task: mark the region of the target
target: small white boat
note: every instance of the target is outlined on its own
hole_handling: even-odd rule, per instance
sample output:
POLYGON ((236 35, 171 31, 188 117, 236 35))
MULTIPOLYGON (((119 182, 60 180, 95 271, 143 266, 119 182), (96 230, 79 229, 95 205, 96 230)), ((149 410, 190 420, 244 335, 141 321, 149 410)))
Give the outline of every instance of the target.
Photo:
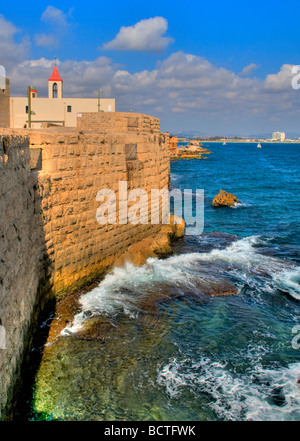
POLYGON ((257 148, 262 148, 261 144, 259 143, 257 146, 257 148))
POLYGON ((226 141, 224 139, 223 145, 227 145, 226 141))

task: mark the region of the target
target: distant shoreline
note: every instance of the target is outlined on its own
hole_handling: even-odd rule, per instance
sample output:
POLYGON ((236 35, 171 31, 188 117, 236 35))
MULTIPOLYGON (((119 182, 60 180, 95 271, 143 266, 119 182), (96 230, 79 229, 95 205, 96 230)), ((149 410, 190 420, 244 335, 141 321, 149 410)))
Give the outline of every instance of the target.
MULTIPOLYGON (((264 144, 275 144, 273 145, 280 144, 299 144, 300 142, 300 140, 292 141, 268 141, 264 140, 263 142, 262 140, 246 141, 247 140, 226 139, 226 143, 236 143, 255 144, 259 143, 264 144)), ((224 142, 224 140, 215 141, 207 140, 199 140, 199 142, 206 143, 219 143, 219 144, 224 142)), ((188 143, 190 141, 179 141, 179 145, 181 143, 187 142, 188 143)), ((194 141, 193 138, 192 141, 194 141)))

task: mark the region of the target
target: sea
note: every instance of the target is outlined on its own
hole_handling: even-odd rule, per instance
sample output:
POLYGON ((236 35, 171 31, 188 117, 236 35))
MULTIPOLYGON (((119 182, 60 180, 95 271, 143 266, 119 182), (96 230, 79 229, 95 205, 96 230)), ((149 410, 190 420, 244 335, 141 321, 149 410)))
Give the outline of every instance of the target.
POLYGON ((28 406, 26 418, 30 420, 123 421, 300 421, 300 227, 299 144, 263 144, 261 149, 252 143, 203 143, 213 153, 205 155, 206 159, 175 160, 171 162, 171 188, 183 190, 204 190, 204 229, 175 242, 172 255, 164 259, 150 258, 144 266, 137 268, 130 264, 113 270, 94 288, 79 298, 80 310, 56 339, 43 348, 44 354, 27 401, 28 406), (213 208, 211 202, 220 189, 235 194, 240 202, 233 207, 213 208), (235 295, 222 295, 230 286, 236 289, 235 295))

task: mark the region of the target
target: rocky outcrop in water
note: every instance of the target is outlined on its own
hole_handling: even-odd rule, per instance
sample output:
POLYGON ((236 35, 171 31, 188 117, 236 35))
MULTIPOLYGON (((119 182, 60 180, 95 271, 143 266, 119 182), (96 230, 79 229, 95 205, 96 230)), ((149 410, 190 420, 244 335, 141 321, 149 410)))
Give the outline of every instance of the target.
POLYGON ((236 196, 230 193, 220 190, 219 194, 215 196, 214 200, 213 198, 212 206, 215 207, 220 207, 224 206, 231 207, 235 205, 236 203, 240 203, 240 202, 236 196))
POLYGON ((198 146, 192 146, 188 148, 182 148, 178 149, 178 153, 176 157, 180 159, 192 159, 197 158, 202 159, 206 157, 202 156, 204 154, 208 154, 213 153, 209 150, 198 146))
POLYGON ((123 266, 127 262, 131 262, 136 266, 140 266, 144 265, 149 257, 164 257, 170 255, 172 251, 171 244, 172 238, 180 238, 184 236, 185 225, 184 221, 176 216, 170 216, 170 223, 163 226, 158 234, 151 238, 147 238, 129 247, 127 251, 118 258, 115 262, 115 266, 123 266))

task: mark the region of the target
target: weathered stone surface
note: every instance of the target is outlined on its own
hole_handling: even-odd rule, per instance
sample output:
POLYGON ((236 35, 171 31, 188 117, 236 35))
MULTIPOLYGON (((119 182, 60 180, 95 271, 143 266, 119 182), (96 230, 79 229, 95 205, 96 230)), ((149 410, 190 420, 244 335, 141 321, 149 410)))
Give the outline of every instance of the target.
POLYGON ((185 229, 185 224, 184 220, 175 215, 171 215, 170 218, 170 223, 163 225, 161 229, 161 233, 167 234, 169 237, 174 238, 180 238, 184 237, 185 229))
POLYGON ((235 205, 236 203, 240 203, 240 202, 236 196, 230 193, 220 190, 219 194, 215 196, 214 200, 213 198, 212 206, 215 207, 220 207, 224 206, 231 207, 235 205))
POLYGON ((175 215, 174 215, 172 216, 171 217, 171 225, 172 223, 175 227, 174 235, 178 238, 182 238, 184 236, 185 230, 185 224, 184 220, 175 215))
POLYGON ((77 129, 83 131, 101 131, 124 132, 138 132, 153 133, 160 134, 160 119, 146 115, 134 113, 110 112, 93 113, 89 112, 84 112, 77 120, 77 129))
POLYGON ((26 347, 28 333, 36 308, 37 293, 41 287, 46 285, 46 267, 50 268, 46 243, 38 182, 37 174, 31 173, 30 164, 29 142, 28 138, 20 136, 9 136, 9 132, 0 137, 0 324, 5 328, 5 349, 0 348, 0 420, 3 415, 6 403, 12 399, 14 381, 21 374, 19 370, 23 352, 26 347))
POLYGON ((136 266, 141 266, 145 264, 148 258, 153 257, 160 257, 169 255, 172 251, 171 244, 171 240, 169 235, 165 233, 159 233, 153 237, 144 239, 142 241, 130 246, 127 251, 118 258, 115 262, 115 266, 124 266, 126 262, 130 262, 136 266))

